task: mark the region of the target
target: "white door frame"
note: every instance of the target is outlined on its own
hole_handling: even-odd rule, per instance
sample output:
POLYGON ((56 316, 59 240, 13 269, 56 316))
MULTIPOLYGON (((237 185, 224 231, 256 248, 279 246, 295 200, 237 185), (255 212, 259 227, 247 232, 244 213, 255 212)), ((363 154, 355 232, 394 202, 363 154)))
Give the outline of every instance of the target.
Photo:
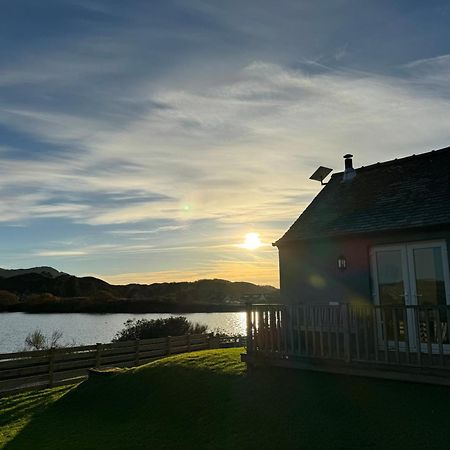
MULTIPOLYGON (((434 240, 430 241, 414 242, 407 244, 408 265, 411 276, 410 277, 410 288, 412 304, 415 305, 419 305, 419 294, 417 290, 415 275, 414 271, 415 267, 414 260, 414 255, 413 253, 415 249, 434 248, 441 248, 441 253, 443 274, 446 299, 446 304, 450 306, 450 279, 448 262, 447 247, 445 240, 434 240)), ((439 346, 436 342, 431 345, 433 352, 439 352, 439 346)), ((450 353, 450 344, 443 344, 443 349, 445 353, 450 353)), ((427 351, 427 343, 421 343, 421 347, 422 351, 427 351)), ((414 328, 415 332, 419 331, 414 328)), ((448 322, 446 326, 449 326, 448 322)))
MULTIPOLYGON (((404 291, 403 295, 405 305, 418 305, 418 296, 414 268, 414 257, 413 253, 414 249, 439 247, 441 250, 446 298, 446 304, 450 306, 450 279, 446 240, 431 240, 429 241, 407 242, 375 246, 370 249, 370 268, 372 279, 372 293, 374 304, 380 306, 379 290, 377 266, 377 260, 376 256, 378 252, 400 250, 404 291)), ((413 311, 407 310, 408 336, 409 345, 412 350, 416 350, 417 334, 413 311)), ((383 337, 382 330, 382 324, 381 317, 377 317, 378 327, 378 335, 383 337)), ((443 344, 445 353, 450 352, 450 344, 443 344)), ((433 351, 438 351, 438 344, 432 344, 433 351)), ((399 346, 400 349, 405 348, 405 343, 400 341, 399 346)), ((427 344, 421 343, 421 349, 426 350, 427 344)), ((388 346, 393 347, 394 343, 389 341, 388 346)), ((383 346, 384 342, 381 338, 380 346, 383 346)))
MULTIPOLYGON (((411 301, 409 276, 406 245, 402 243, 394 243, 396 244, 391 244, 375 246, 370 249, 370 262, 373 285, 373 292, 372 293, 375 305, 381 306, 379 294, 379 289, 377 263, 377 253, 388 251, 399 251, 400 255, 402 275, 404 287, 404 291, 402 295, 405 305, 410 305, 411 301)), ((408 336, 407 336, 410 346, 416 342, 412 333, 414 329, 414 318, 412 310, 407 310, 407 320, 408 336)), ((385 344, 383 337, 384 336, 383 327, 384 321, 381 316, 381 311, 377 309, 377 319, 379 343, 380 349, 384 348, 385 344)), ((395 349, 395 345, 394 341, 388 341, 387 345, 389 349, 395 349)), ((404 341, 398 343, 400 351, 406 349, 406 345, 404 341)))

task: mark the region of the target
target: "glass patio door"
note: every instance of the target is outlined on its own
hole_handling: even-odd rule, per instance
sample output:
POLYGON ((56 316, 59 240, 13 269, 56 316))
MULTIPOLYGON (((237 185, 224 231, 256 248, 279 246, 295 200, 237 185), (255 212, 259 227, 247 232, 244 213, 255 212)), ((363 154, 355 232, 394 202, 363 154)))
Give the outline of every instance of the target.
POLYGON ((410 283, 408 265, 407 249, 405 245, 392 245, 390 246, 377 247, 372 250, 371 256, 372 276, 374 284, 374 291, 373 293, 375 305, 381 306, 376 312, 377 318, 379 342, 380 346, 387 344, 388 348, 393 348, 398 341, 400 347, 404 346, 407 335, 408 337, 408 342, 415 342, 413 333, 414 323, 414 318, 409 309, 404 308, 412 304, 412 300, 409 287, 410 283))
POLYGON ((420 344, 423 349, 433 350, 441 345, 446 351, 450 347, 448 326, 449 322, 449 316, 446 306, 450 304, 449 274, 446 247, 444 242, 424 242, 375 247, 371 250, 371 266, 374 291, 373 295, 375 305, 381 306, 376 313, 379 326, 379 334, 382 338, 383 344, 386 339, 389 347, 393 347, 395 343, 399 343, 400 348, 405 345, 406 336, 410 348, 415 349, 420 344))
POLYGON ((410 284, 412 304, 418 306, 418 318, 415 329, 423 350, 430 348, 437 351, 440 345, 444 350, 449 351, 449 323, 450 315, 447 307, 450 303, 450 295, 448 261, 445 243, 441 242, 423 243, 408 244, 408 264, 410 268, 411 276, 410 284))

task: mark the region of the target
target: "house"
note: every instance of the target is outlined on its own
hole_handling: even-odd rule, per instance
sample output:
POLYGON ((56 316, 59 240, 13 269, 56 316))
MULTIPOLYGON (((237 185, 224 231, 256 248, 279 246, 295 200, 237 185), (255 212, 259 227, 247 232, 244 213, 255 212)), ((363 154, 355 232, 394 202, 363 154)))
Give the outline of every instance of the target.
POLYGON ((281 303, 277 305, 254 304, 247 307, 247 353, 241 356, 249 368, 262 364, 443 384, 450 384, 450 280, 449 276, 450 234, 450 147, 443 149, 353 169, 352 155, 345 155, 345 170, 332 176, 324 187, 286 233, 274 244, 279 251, 281 303))
POLYGON ((275 243, 279 250, 280 284, 282 298, 289 302, 373 303, 382 305, 393 304, 419 305, 423 304, 440 305, 450 304, 449 264, 450 246, 450 147, 443 149, 353 169, 351 155, 347 155, 345 171, 333 175, 330 180, 282 238, 275 243))

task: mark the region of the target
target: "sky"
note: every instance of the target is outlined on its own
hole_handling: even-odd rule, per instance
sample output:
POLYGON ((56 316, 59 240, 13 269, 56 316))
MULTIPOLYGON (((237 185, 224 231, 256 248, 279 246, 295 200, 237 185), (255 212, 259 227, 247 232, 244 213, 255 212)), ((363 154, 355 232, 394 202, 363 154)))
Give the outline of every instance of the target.
POLYGON ((449 1, 379 0, 280 0, 276 1, 126 0, 2 0, 0 32, 0 267, 13 268, 49 265, 74 275, 95 275, 113 283, 195 280, 202 278, 223 278, 278 286, 278 253, 271 243, 280 238, 318 192, 321 184, 307 179, 320 164, 341 172, 344 154, 353 153, 355 167, 450 146, 450 5, 449 1), (246 233, 258 233, 263 245, 253 250, 242 246, 246 233))

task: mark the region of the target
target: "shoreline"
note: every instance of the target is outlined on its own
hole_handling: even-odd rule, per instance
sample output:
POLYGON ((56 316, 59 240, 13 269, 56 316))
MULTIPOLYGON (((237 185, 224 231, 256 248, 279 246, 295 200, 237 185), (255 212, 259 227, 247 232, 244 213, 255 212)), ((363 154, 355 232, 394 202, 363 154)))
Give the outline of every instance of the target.
POLYGON ((0 309, 0 313, 17 312, 21 312, 31 314, 51 313, 58 314, 82 313, 101 314, 126 313, 159 313, 178 314, 201 313, 234 312, 245 312, 245 304, 224 305, 220 304, 168 304, 154 303, 146 301, 127 300, 108 303, 96 304, 82 305, 77 302, 75 304, 69 301, 58 302, 57 304, 48 303, 39 305, 22 304, 18 304, 6 306, 0 309))

